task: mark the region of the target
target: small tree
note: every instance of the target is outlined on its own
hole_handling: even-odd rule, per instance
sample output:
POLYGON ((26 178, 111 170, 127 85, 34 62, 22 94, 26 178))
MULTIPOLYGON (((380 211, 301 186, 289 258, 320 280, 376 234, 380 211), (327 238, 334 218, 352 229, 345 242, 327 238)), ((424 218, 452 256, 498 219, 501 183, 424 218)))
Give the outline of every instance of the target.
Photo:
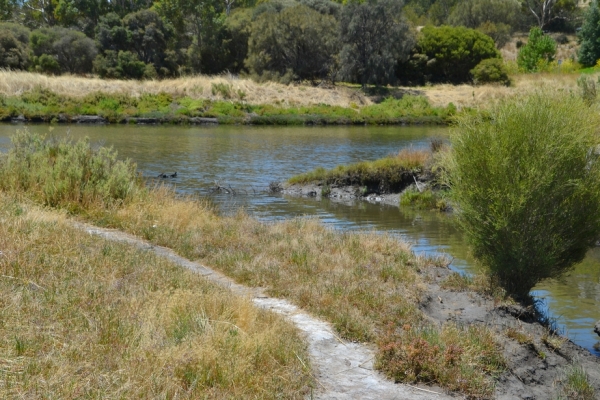
POLYGON ((340 39, 342 43, 342 50, 340 54, 341 74, 343 79, 361 83, 364 88, 367 83, 383 84, 392 83, 396 79, 395 70, 398 60, 406 60, 413 45, 414 39, 409 30, 408 25, 400 13, 403 5, 402 0, 371 0, 363 3, 353 2, 347 4, 342 11, 340 22, 340 39))
POLYGON ((529 299, 528 292, 542 279, 558 277, 582 259, 600 235, 600 159, 597 146, 600 118, 596 110, 587 106, 579 96, 562 93, 538 93, 522 98, 515 98, 504 102, 489 111, 462 115, 452 136, 453 153, 450 183, 458 211, 458 219, 472 248, 474 256, 483 264, 507 291, 522 299, 529 299))
POLYGON ((527 72, 533 72, 539 69, 540 65, 552 61, 556 52, 556 43, 551 37, 544 35, 541 29, 537 27, 533 27, 530 31, 527 44, 520 48, 517 58, 517 65, 523 70, 527 72))
POLYGON ((598 6, 598 2, 594 0, 591 4, 585 15, 584 22, 578 37, 581 44, 578 55, 579 55, 578 60, 583 66, 587 67, 594 66, 600 57, 600 10, 598 6))

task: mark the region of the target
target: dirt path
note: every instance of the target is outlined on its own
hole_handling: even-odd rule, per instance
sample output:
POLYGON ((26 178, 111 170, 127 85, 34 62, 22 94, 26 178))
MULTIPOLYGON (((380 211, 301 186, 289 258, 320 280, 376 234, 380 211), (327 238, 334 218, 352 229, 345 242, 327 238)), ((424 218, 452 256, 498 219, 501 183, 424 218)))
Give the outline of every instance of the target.
POLYGON ((330 324, 314 317, 285 300, 266 296, 261 288, 251 288, 238 284, 223 274, 179 256, 170 249, 153 245, 139 238, 120 231, 95 227, 90 225, 74 222, 76 227, 89 233, 110 240, 124 242, 139 248, 151 251, 181 266, 203 275, 209 280, 229 289, 235 294, 248 297, 259 307, 273 311, 283 315, 305 334, 308 343, 314 375, 318 383, 312 397, 319 399, 367 399, 380 400, 397 399, 434 400, 456 398, 430 390, 391 382, 372 368, 376 350, 363 344, 346 342, 337 337, 330 324))

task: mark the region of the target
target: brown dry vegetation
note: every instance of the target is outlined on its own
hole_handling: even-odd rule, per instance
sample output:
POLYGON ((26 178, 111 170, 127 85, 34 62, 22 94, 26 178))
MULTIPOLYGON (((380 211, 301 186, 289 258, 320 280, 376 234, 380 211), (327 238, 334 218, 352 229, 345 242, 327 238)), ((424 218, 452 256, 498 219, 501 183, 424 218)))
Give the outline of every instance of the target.
MULTIPOLYGON (((360 107, 374 103, 357 88, 340 85, 324 88, 305 85, 286 85, 270 82, 260 84, 248 79, 239 79, 229 75, 217 76, 197 76, 158 81, 108 80, 70 76, 49 76, 33 73, 13 71, 0 71, 0 95, 9 96, 17 96, 38 88, 48 89, 60 95, 71 96, 84 96, 93 92, 119 93, 136 96, 146 93, 156 94, 162 92, 177 96, 187 96, 200 99, 224 100, 222 92, 212 90, 213 84, 221 84, 228 85, 238 101, 239 92, 244 93, 243 100, 251 104, 275 104, 285 106, 296 106, 324 104, 345 107, 360 107)), ((445 107, 452 102, 457 108, 470 107, 475 108, 487 107, 504 98, 526 94, 539 89, 550 88, 561 90, 577 90, 578 73, 537 73, 533 74, 515 74, 511 76, 512 83, 510 87, 498 85, 455 85, 445 84, 410 88, 410 93, 420 93, 426 96, 434 107, 445 107)))
POLYGON ((48 76, 36 73, 0 70, 0 94, 6 96, 17 96, 38 88, 48 89, 59 95, 68 96, 82 97, 93 92, 99 92, 137 96, 146 93, 156 94, 163 92, 176 96, 188 96, 192 98, 219 100, 223 99, 222 93, 217 92, 213 95, 212 84, 220 84, 229 85, 233 93, 244 92, 243 100, 251 104, 276 104, 294 106, 321 104, 349 107, 353 103, 360 105, 372 103, 357 90, 341 86, 337 86, 326 89, 312 86, 292 85, 285 85, 273 82, 257 83, 249 79, 239 79, 231 75, 213 76, 192 76, 175 79, 138 81, 132 80, 108 80, 65 75, 61 76, 48 76))
POLYGON ((64 214, 40 210, 32 205, 0 194, 0 398, 185 398, 304 398, 311 383, 305 346, 295 329, 274 313, 259 310, 248 300, 233 296, 226 290, 209 283, 202 277, 147 252, 82 234, 65 221, 64 214))

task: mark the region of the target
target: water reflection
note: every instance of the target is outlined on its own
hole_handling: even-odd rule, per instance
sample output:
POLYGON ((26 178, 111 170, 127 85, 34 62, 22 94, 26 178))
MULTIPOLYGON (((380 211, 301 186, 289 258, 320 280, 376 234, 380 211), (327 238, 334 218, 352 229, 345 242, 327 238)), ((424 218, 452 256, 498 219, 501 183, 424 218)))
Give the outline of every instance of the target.
MULTIPOLYGON (((67 133, 74 138, 88 136, 93 144, 114 146, 121 156, 133 159, 145 176, 151 178, 163 173, 179 172, 177 179, 169 180, 180 192, 210 195, 209 189, 215 182, 238 189, 240 196, 211 195, 212 199, 225 214, 243 207, 251 214, 262 220, 274 220, 300 216, 313 216, 338 229, 364 229, 381 231, 400 236, 411 243, 416 252, 430 254, 450 254, 453 259, 452 268, 461 271, 469 271, 472 267, 465 244, 449 215, 360 202, 351 206, 326 200, 288 198, 266 194, 266 189, 271 181, 282 181, 293 175, 321 166, 327 168, 359 161, 377 159, 406 147, 427 147, 432 137, 444 137, 448 130, 438 127, 295 127, 291 128, 230 126, 208 127, 152 126, 58 126, 51 131, 47 125, 32 125, 29 130, 59 137, 67 133)), ((536 294, 546 299, 550 314, 557 317, 559 324, 571 338, 591 351, 598 338, 592 331, 593 322, 600 319, 600 250, 595 250, 568 276, 558 282, 548 282, 536 288, 536 294)), ((16 130, 15 125, 0 125, 0 151, 9 148, 9 138, 16 130)))

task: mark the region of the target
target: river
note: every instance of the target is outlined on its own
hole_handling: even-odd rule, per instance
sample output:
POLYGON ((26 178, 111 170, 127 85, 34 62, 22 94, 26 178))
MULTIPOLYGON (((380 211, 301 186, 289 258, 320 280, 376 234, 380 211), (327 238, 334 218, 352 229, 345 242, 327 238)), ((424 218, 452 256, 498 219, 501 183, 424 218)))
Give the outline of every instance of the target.
MULTIPOLYGON (((337 229, 375 230, 397 235, 411 243, 415 252, 429 254, 446 254, 453 259, 451 267, 457 271, 468 272, 474 270, 466 247, 451 215, 436 212, 420 211, 360 202, 349 205, 328 200, 304 199, 270 195, 266 192, 270 181, 285 181, 289 177, 321 166, 327 168, 364 160, 374 160, 407 147, 426 148, 432 138, 447 137, 447 127, 264 127, 230 126, 206 127, 112 125, 108 126, 60 125, 53 127, 46 125, 30 125, 30 131, 57 137, 68 135, 75 139, 88 136, 94 146, 105 145, 115 147, 120 157, 133 159, 145 177, 152 181, 169 182, 181 193, 209 195, 225 214, 241 208, 265 222, 299 216, 312 216, 337 229), (215 183, 235 189, 237 195, 211 194, 210 189, 215 183), (158 174, 178 172, 175 179, 157 179, 158 174)), ((600 319, 600 249, 592 249, 584 261, 567 276, 559 281, 545 282, 534 289, 536 297, 542 300, 550 316, 556 319, 558 328, 573 341, 600 356, 599 338, 593 331, 593 323, 600 319)), ((5 151, 10 147, 10 137, 20 126, 0 124, 0 150, 5 151)))

